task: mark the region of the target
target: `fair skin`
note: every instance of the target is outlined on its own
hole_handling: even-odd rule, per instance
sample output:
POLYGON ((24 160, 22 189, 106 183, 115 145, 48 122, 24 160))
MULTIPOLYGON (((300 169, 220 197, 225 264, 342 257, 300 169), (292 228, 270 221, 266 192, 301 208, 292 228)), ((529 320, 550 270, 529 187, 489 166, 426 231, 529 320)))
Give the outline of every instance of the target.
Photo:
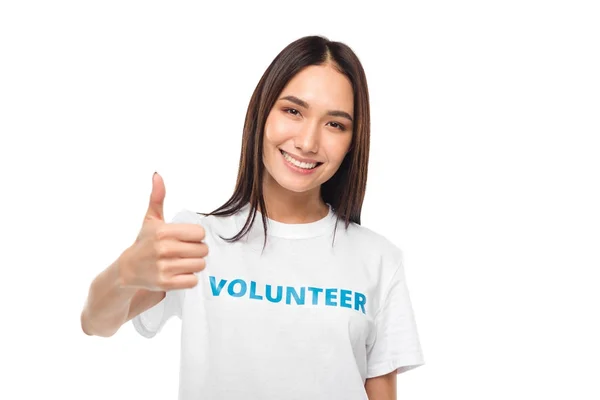
POLYGON ((263 144, 263 159, 266 171, 263 187, 264 197, 270 219, 286 223, 305 223, 318 220, 327 214, 327 207, 320 196, 320 186, 332 177, 339 167, 348 151, 352 141, 353 123, 348 117, 353 118, 353 91, 349 80, 329 65, 307 67, 291 79, 278 97, 266 120, 263 144), (290 168, 281 152, 282 150, 296 158, 312 160, 320 163, 311 174, 300 173, 290 168), (330 111, 338 115, 329 115, 330 111))
MULTIPOLYGON (((339 168, 352 143, 354 99, 351 83, 346 77, 329 64, 306 67, 290 80, 277 99, 266 120, 263 144, 263 160, 266 170, 263 186, 264 197, 270 219, 286 223, 306 223, 316 221, 326 216, 328 208, 320 196, 320 186, 331 178, 339 168), (282 151, 298 161, 307 161, 301 165, 302 169, 289 165, 288 157, 282 151), (313 171, 306 173, 315 162, 319 163, 313 171)), ((365 389, 370 400, 396 400, 396 371, 366 380, 365 389)))

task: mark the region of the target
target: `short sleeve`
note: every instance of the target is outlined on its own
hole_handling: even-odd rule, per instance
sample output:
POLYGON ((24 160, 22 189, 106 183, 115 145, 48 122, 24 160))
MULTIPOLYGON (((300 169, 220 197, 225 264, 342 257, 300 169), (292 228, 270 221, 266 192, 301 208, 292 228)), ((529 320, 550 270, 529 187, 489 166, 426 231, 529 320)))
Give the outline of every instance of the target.
POLYGON ((375 325, 376 333, 375 340, 367 350, 367 378, 379 376, 395 371, 399 374, 425 364, 418 334, 416 322, 405 277, 403 258, 401 253, 399 264, 391 280, 383 303, 375 317, 375 325))
MULTIPOLYGON (((166 291, 165 298, 160 302, 154 306, 138 315, 132 319, 132 323, 136 331, 146 338, 151 338, 157 335, 162 329, 167 321, 174 316, 178 316, 181 320, 184 294, 184 289, 166 291)), ((176 214, 170 223, 198 223, 200 218, 198 214, 184 209, 176 214)))
POLYGON ((138 315, 132 319, 132 323, 137 332, 147 338, 151 338, 160 332, 167 321, 174 316, 181 318, 182 300, 183 295, 181 290, 172 290, 166 292, 165 298, 160 302, 154 306, 138 315))

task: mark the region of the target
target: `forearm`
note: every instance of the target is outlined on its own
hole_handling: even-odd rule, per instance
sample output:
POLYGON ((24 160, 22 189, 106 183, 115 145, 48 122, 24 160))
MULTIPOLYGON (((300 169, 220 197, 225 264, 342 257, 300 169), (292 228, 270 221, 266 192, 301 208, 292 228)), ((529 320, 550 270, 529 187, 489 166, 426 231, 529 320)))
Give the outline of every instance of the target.
POLYGON ((122 263, 122 257, 120 257, 97 276, 93 281, 90 286, 86 303, 81 314, 81 325, 82 329, 86 334, 91 335, 107 337, 114 335, 118 330, 127 320, 130 304, 133 297, 138 289, 132 288, 125 288, 121 283, 119 272, 120 263, 122 263))

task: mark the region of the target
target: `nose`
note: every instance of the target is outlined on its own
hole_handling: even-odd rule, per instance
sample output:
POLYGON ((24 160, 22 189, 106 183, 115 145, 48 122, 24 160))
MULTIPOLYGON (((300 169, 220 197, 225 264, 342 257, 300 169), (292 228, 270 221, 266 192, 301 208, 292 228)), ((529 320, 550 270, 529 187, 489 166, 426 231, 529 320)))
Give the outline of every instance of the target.
POLYGON ((295 148, 305 153, 317 153, 319 149, 320 134, 320 130, 317 123, 311 124, 307 123, 305 127, 300 131, 294 139, 295 148))

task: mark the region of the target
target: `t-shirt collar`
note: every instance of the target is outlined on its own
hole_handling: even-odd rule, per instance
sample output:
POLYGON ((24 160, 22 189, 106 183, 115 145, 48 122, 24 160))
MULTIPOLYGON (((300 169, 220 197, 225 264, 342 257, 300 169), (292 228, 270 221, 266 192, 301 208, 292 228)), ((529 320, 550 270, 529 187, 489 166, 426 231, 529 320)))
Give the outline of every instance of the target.
MULTIPOLYGON (((314 222, 294 224, 284 223, 267 218, 267 232, 268 236, 274 236, 283 238, 294 239, 308 238, 320 236, 332 233, 334 225, 336 220, 336 216, 330 204, 326 203, 329 210, 326 216, 314 222)), ((238 214, 238 220, 237 225, 240 230, 244 225, 249 214, 250 208, 250 203, 241 208, 238 214)), ((254 234, 259 233, 262 235, 264 229, 262 221, 262 213, 258 210, 251 230, 254 234)))

